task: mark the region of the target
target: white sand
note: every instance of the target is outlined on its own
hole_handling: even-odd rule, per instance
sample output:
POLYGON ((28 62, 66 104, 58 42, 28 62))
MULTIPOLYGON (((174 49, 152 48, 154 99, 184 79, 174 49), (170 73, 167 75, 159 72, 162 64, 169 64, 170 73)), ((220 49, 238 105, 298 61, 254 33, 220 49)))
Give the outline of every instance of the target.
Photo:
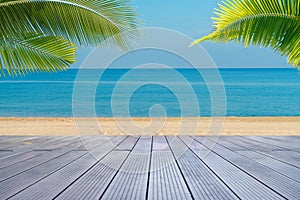
POLYGON ((148 118, 106 118, 90 119, 86 118, 82 119, 64 118, 0 118, 0 135, 43 135, 48 136, 53 135, 96 135, 100 134, 111 135, 193 135, 277 135, 300 135, 300 117, 228 117, 224 118, 167 118, 166 120, 162 118, 154 118, 152 121, 148 118))

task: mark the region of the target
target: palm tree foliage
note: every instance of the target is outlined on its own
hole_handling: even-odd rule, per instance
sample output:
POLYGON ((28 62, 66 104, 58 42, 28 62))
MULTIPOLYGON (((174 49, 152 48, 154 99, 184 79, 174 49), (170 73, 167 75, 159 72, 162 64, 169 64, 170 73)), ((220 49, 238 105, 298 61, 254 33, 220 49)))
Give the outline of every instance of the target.
POLYGON ((25 74, 25 73, 37 71, 53 71, 66 69, 70 64, 76 62, 76 47, 71 43, 67 40, 61 37, 53 36, 45 36, 42 34, 28 33, 23 36, 15 36, 5 37, 3 41, 0 44, 0 48, 2 63, 0 63, 0 67, 2 71, 2 74, 6 74, 1 64, 4 64, 7 70, 6 70, 9 75, 25 74))
POLYGON ((0 27, 0 66, 3 75, 5 72, 4 67, 7 69, 8 73, 12 74, 36 71, 53 71, 65 69, 71 64, 76 61, 76 46, 99 45, 115 45, 123 49, 128 49, 132 41, 136 38, 138 22, 136 13, 128 0, 0 0, 0 16, 1 20, 0 27))
POLYGON ((228 42, 233 40, 242 43, 246 47, 251 44, 268 47, 270 47, 277 52, 284 56, 288 56, 288 63, 300 69, 300 14, 300 0, 227 0, 222 2, 216 10, 213 25, 215 29, 212 33, 197 40, 192 43, 191 46, 206 40, 216 42, 228 42))

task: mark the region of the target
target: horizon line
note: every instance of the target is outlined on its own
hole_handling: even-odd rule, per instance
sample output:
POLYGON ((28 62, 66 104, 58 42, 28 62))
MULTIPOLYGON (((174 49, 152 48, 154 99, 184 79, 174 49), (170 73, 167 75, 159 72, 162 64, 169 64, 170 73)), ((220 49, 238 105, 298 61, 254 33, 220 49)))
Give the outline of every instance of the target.
MULTIPOLYGON (((146 68, 135 68, 136 69, 142 70, 153 69, 292 69, 296 70, 296 68, 292 67, 215 67, 217 68, 207 67, 196 68, 188 67, 172 67, 168 68, 158 67, 148 67, 146 68)), ((90 67, 79 68, 75 67, 71 67, 68 69, 66 70, 85 69, 89 70, 92 69, 134 69, 134 68, 124 67, 125 68, 116 67, 108 68, 104 68, 98 67, 100 68, 90 67)))

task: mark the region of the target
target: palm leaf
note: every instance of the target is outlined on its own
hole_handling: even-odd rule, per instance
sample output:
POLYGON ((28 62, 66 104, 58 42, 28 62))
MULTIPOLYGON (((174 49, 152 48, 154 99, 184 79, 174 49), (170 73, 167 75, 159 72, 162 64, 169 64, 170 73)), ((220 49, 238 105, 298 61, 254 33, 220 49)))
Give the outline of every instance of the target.
POLYGON ((0 41, 0 67, 2 75, 6 75, 6 71, 11 76, 19 74, 25 74, 30 72, 41 71, 48 71, 46 72, 61 70, 68 68, 70 64, 74 63, 76 60, 76 49, 75 45, 69 42, 69 41, 58 36, 45 36, 42 34, 30 33, 26 33, 25 36, 12 36, 3 38, 0 41), (5 65, 6 70, 3 69, 5 65))
POLYGON ((214 22, 215 31, 210 34, 199 39, 193 42, 191 46, 206 40, 217 42, 228 42, 233 40, 242 43, 246 47, 250 44, 269 47, 278 52, 283 56, 288 56, 288 63, 299 68, 300 62, 300 56, 299 52, 300 48, 300 0, 225 0, 222 5, 221 3, 215 13, 218 17, 213 18, 214 22))
POLYGON ((117 45, 123 49, 127 49, 136 37, 137 33, 136 29, 138 25, 137 17, 133 8, 127 0, 14 0, 12 1, 2 0, 0 4, 0 16, 1 20, 0 31, 0 36, 13 36, 18 35, 23 32, 42 32, 48 35, 62 36, 67 39, 80 46, 93 45, 98 45, 104 42, 109 38, 109 45, 117 45))

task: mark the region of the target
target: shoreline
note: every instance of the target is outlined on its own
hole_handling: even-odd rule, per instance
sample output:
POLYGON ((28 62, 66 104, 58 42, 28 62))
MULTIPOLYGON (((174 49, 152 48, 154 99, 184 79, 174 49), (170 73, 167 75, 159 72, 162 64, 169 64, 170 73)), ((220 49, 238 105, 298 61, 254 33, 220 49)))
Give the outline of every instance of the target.
MULTIPOLYGON (((127 120, 125 119, 144 120, 152 120, 148 117, 84 117, 80 118, 68 117, 18 117, 12 116, 10 117, 0 117, 0 121, 19 120, 19 121, 36 120, 46 120, 44 119, 51 120, 64 120, 85 119, 98 119, 105 120, 122 119, 127 120)), ((217 116, 213 117, 153 117, 152 119, 166 119, 164 118, 175 120, 182 119, 180 118, 189 119, 200 119, 198 118, 205 119, 216 118, 235 119, 239 120, 242 119, 254 119, 267 120, 272 119, 279 120, 283 119, 290 120, 299 120, 300 116, 226 116, 224 117, 217 116)))
POLYGON ((11 136, 15 135, 22 136, 58 136, 99 135, 204 135, 221 135, 225 136, 264 135, 300 135, 300 117, 296 116, 292 117, 280 116, 282 117, 235 117, 187 117, 153 118, 151 122, 151 118, 126 118, 122 117, 114 118, 73 118, 51 117, 0 117, 0 136, 11 136))

